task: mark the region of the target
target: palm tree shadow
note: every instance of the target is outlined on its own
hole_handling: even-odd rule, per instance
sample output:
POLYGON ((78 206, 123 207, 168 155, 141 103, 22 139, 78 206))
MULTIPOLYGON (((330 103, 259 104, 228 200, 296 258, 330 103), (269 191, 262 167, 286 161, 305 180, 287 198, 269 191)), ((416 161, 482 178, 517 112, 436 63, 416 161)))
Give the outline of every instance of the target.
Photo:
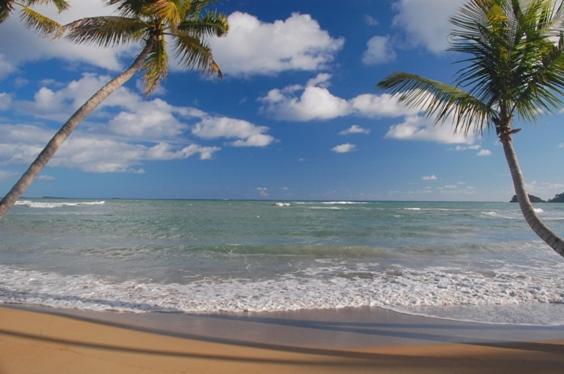
MULTIPOLYGON (((435 343, 451 343, 498 348, 515 349, 534 352, 558 354, 564 356, 564 345, 560 344, 539 342, 522 342, 479 339, 479 340, 460 336, 434 333, 438 329, 454 328, 450 324, 408 324, 361 323, 334 321, 321 321, 298 319, 231 315, 223 314, 209 315, 180 313, 175 311, 171 311, 167 313, 184 314, 191 317, 220 320, 237 321, 312 330, 332 332, 417 340, 435 343), (418 332, 413 329, 430 329, 434 332, 418 332)), ((247 340, 171 331, 162 329, 145 327, 128 323, 104 320, 99 318, 80 316, 54 310, 41 310, 46 313, 86 322, 136 331, 220 344, 225 344, 298 353, 302 353, 342 357, 362 359, 371 359, 371 355, 338 350, 301 347, 270 343, 265 343, 247 340)), ((491 329, 495 328, 508 329, 502 325, 477 325, 456 325, 456 330, 460 327, 467 329, 491 329)), ((522 326, 526 329, 535 327, 522 326)), ((563 327, 555 327, 560 329, 564 331, 563 327)))

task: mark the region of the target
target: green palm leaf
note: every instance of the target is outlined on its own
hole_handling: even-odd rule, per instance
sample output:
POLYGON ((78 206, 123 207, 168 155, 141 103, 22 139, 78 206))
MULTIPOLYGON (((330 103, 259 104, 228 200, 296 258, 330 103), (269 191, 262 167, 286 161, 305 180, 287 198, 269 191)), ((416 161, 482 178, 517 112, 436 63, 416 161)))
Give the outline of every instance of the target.
POLYGON ((487 125, 492 123, 492 112, 489 107, 470 94, 459 88, 437 81, 424 78, 413 74, 401 73, 396 73, 379 82, 378 86, 399 95, 400 101, 408 107, 423 111, 428 117, 432 117, 438 124, 452 118, 455 123, 455 130, 466 133, 473 132, 482 132, 487 125))
POLYGON ((35 30, 42 35, 56 38, 62 36, 64 32, 64 27, 57 22, 41 14, 34 10, 26 6, 21 8, 21 18, 24 23, 29 27, 35 30))
POLYGON ((169 25, 172 30, 176 30, 177 27, 181 20, 180 13, 178 8, 175 2, 170 0, 154 0, 143 9, 143 13, 147 15, 152 15, 160 20, 165 22, 169 25))
POLYGON ((179 27, 180 30, 195 37, 201 37, 212 36, 220 37, 227 33, 229 28, 227 19, 224 15, 217 12, 207 12, 204 16, 199 18, 189 19, 182 21, 179 27))
POLYGON ((68 37, 75 42, 82 43, 96 44, 106 47, 142 40, 147 33, 149 25, 140 19, 114 16, 84 18, 73 22, 65 26, 69 30, 68 37))
POLYGON ((41 5, 48 5, 52 4, 56 7, 59 12, 61 12, 68 9, 70 6, 69 2, 65 0, 26 0, 25 2, 28 6, 41 5))
POLYGON ((176 53, 181 64, 188 69, 198 69, 222 77, 223 75, 218 64, 214 61, 211 49, 201 39, 180 31, 174 34, 174 36, 176 43, 176 53))
POLYGON ((15 0, 0 0, 0 23, 6 20, 7 18, 13 10, 15 5, 15 0))
POLYGON ((106 0, 106 4, 110 6, 115 6, 119 13, 124 16, 129 17, 133 17, 138 16, 142 14, 142 10, 148 5, 150 5, 152 1, 148 0, 106 0))
POLYGON ((144 93, 147 95, 156 89, 161 81, 168 74, 168 57, 165 38, 162 38, 155 42, 153 47, 146 59, 144 65, 145 72, 144 77, 145 84, 144 89, 144 93))

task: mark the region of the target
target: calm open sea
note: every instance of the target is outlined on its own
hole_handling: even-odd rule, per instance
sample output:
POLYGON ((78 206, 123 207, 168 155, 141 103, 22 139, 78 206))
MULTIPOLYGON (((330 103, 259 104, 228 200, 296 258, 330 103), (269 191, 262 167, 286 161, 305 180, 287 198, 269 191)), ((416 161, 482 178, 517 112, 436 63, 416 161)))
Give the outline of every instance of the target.
MULTIPOLYGON (((33 304, 65 308, 145 312, 158 311, 184 312, 265 311, 376 306, 409 313, 485 322, 532 324, 564 324, 564 261, 533 235, 524 222, 516 204, 503 203, 399 202, 338 202, 197 201, 55 200, 38 199, 31 201, 21 201, 0 224, 0 302, 33 304)), ((564 234, 564 204, 538 204, 539 214, 557 233, 564 234)))

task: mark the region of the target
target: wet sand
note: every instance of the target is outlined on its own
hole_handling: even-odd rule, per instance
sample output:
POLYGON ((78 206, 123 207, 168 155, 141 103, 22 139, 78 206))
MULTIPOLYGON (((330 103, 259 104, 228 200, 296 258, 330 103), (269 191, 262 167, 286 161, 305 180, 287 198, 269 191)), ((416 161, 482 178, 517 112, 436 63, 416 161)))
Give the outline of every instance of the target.
POLYGON ((564 366, 564 326, 548 327, 489 325, 411 316, 379 309, 355 309, 277 313, 213 315, 101 313, 35 308, 19 309, 0 307, 0 374, 17 373, 252 373, 363 373, 392 372, 403 373, 420 372, 437 373, 532 372, 561 373, 564 366))

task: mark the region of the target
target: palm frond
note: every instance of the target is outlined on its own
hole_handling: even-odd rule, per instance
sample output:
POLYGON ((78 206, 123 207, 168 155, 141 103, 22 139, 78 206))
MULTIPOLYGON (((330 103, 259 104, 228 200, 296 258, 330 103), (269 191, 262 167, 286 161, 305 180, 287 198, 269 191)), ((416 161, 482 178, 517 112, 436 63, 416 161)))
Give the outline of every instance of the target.
POLYGON ((0 0, 0 23, 1 23, 6 20, 12 11, 13 11, 15 3, 15 0, 0 0))
POLYGON ((400 102, 411 108, 422 111, 437 123, 452 119, 454 123, 455 131, 466 133, 482 133, 485 127, 493 124, 493 112, 488 106, 475 97, 461 89, 441 82, 424 78, 414 74, 402 73, 396 73, 379 82, 378 86, 400 96, 400 102))
POLYGON ((29 6, 40 5, 48 5, 52 4, 56 7, 59 12, 61 12, 68 9, 70 6, 69 2, 65 0, 27 0, 23 1, 29 6))
POLYGON ((154 16, 159 19, 164 20, 169 25, 172 30, 176 30, 181 20, 179 10, 175 2, 170 0, 154 0, 142 10, 144 14, 154 16))
POLYGON ((79 43, 85 43, 96 44, 104 47, 127 43, 141 40, 145 35, 149 25, 140 19, 115 16, 100 17, 83 18, 66 25, 65 26, 69 32, 67 37, 73 41, 79 43))
POLYGON ((554 45, 551 41, 541 40, 534 44, 539 47, 522 57, 522 62, 519 67, 515 72, 514 81, 515 92, 513 109, 517 111, 518 115, 523 118, 529 120, 533 120, 542 112, 546 112, 550 113, 561 109, 564 84, 564 70, 563 37, 561 36, 558 44, 554 45))
POLYGON ((43 15, 29 7, 25 6, 21 8, 21 17, 22 21, 29 27, 36 30, 39 33, 45 36, 57 38, 63 35, 64 31, 64 27, 57 22, 43 15))
POLYGON ((106 4, 110 6, 115 6, 117 10, 122 16, 129 17, 133 17, 141 15, 143 10, 146 6, 151 4, 152 0, 105 0, 106 4))
POLYGON ((196 69, 204 71, 211 74, 217 75, 221 78, 223 75, 219 66, 214 59, 210 48, 201 39, 180 31, 174 34, 176 45, 176 53, 181 64, 188 69, 196 69))
POLYGON ((207 7, 214 3, 218 2, 218 0, 191 0, 190 3, 189 12, 186 13, 185 17, 199 18, 203 10, 207 7))
POLYGON ((144 68, 145 72, 144 77, 144 93, 147 95, 157 88, 160 82, 166 77, 168 70, 168 57, 165 38, 162 38, 155 42, 153 47, 146 59, 144 63, 144 68))
POLYGON ((203 17, 195 18, 189 18, 181 22, 179 26, 179 29, 188 34, 198 37, 215 36, 220 37, 227 33, 229 28, 227 17, 225 15, 215 11, 211 11, 206 13, 203 17))

